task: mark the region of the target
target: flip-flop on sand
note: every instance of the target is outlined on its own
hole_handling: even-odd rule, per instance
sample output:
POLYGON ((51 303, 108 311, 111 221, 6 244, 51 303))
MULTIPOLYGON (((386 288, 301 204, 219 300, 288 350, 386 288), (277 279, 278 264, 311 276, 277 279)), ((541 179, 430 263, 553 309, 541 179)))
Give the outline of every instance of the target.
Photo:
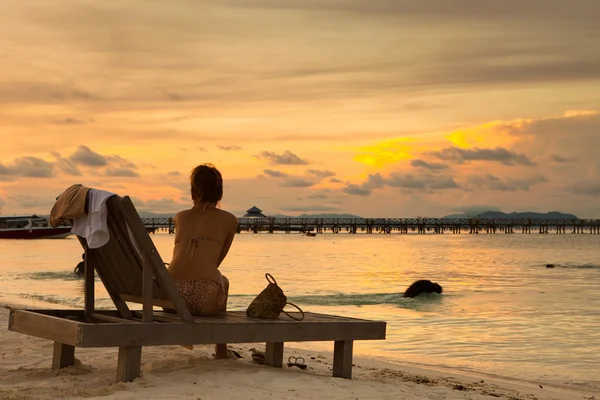
MULTIPOLYGON (((243 358, 243 356, 241 356, 239 352, 236 351, 231 349, 227 349, 228 357, 226 358, 232 358, 234 359, 243 358)), ((213 352, 212 356, 214 357, 215 355, 213 352)))
POLYGON ((234 350, 230 349, 228 349, 228 353, 229 355, 233 355, 236 358, 242 358, 244 357, 240 355, 240 353, 234 350))
POLYGON ((263 365, 265 364, 265 354, 262 352, 257 351, 252 353, 252 359, 257 363, 263 365))
POLYGON ((302 370, 306 370, 307 366, 303 357, 298 357, 290 356, 288 360, 287 366, 290 367, 296 366, 302 370))

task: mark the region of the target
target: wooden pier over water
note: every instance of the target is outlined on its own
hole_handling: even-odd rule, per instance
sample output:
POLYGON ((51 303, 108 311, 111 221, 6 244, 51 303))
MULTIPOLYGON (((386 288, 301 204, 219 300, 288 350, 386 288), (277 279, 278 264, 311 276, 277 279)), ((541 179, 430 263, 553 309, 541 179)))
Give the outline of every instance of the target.
MULTIPOLYGON (((446 233, 455 234, 498 234, 529 234, 533 233, 546 234, 552 233, 561 234, 600 234, 600 219, 577 219, 573 220, 555 219, 540 220, 526 219, 485 219, 481 218, 463 219, 427 218, 285 218, 266 217, 268 218, 239 218, 238 233, 245 231, 257 233, 262 232, 272 233, 279 232, 351 233, 384 234, 398 233, 403 234, 442 234, 446 233)), ((170 233, 174 233, 173 218, 141 218, 150 232, 164 230, 170 233)))

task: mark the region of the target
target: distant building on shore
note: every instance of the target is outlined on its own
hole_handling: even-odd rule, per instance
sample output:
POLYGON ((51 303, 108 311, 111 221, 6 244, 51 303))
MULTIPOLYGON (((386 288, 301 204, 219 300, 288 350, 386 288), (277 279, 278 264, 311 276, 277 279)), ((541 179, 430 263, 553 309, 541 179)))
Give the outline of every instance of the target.
POLYGON ((256 207, 257 206, 252 206, 251 208, 247 210, 245 215, 242 217, 247 218, 266 218, 268 217, 263 214, 262 215, 262 210, 256 207))

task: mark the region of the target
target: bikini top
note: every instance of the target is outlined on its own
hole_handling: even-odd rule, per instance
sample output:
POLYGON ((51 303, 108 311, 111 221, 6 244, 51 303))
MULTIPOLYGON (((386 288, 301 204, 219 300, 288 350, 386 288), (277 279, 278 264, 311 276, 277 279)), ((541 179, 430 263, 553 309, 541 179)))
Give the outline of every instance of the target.
POLYGON ((222 245, 219 241, 213 239, 202 237, 193 237, 191 238, 185 239, 182 241, 187 242, 187 251, 191 258, 195 257, 194 256, 195 248, 198 247, 198 242, 202 240, 218 244, 219 246, 223 246, 222 245))

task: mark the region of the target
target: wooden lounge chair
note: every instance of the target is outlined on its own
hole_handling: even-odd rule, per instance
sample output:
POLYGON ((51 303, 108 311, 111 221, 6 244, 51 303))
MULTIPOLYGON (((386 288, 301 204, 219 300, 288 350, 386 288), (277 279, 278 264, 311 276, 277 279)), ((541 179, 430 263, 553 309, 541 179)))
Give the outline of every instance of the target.
POLYGON ((187 308, 132 203, 128 197, 113 196, 107 200, 110 241, 99 249, 88 249, 84 238, 79 239, 86 252, 84 310, 59 310, 11 309, 8 330, 54 341, 52 368, 56 370, 73 364, 75 347, 119 347, 116 381, 130 381, 140 376, 141 352, 143 346, 266 342, 265 364, 276 367, 283 367, 283 344, 287 341, 334 341, 333 377, 351 378, 353 340, 385 339, 386 323, 382 321, 373 321, 320 314, 306 313, 303 321, 296 321, 284 315, 277 321, 246 317, 245 312, 235 311, 212 317, 193 317, 187 308), (96 310, 94 303, 94 269, 115 305, 116 310, 96 310), (154 305, 175 310, 176 314, 153 310, 154 305), (128 303, 139 303, 143 305, 141 311, 130 310, 128 303))

